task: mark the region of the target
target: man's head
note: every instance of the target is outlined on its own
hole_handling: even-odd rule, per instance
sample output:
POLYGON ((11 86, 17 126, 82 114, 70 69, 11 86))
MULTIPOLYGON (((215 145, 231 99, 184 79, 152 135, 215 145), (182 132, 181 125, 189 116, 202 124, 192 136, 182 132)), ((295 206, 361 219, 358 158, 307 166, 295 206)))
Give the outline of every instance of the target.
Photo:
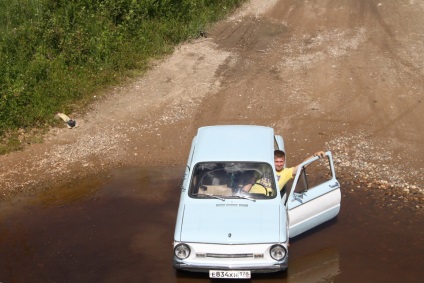
POLYGON ((283 170, 285 162, 285 153, 283 151, 279 150, 275 150, 274 153, 274 158, 275 168, 277 172, 281 172, 279 171, 283 170))

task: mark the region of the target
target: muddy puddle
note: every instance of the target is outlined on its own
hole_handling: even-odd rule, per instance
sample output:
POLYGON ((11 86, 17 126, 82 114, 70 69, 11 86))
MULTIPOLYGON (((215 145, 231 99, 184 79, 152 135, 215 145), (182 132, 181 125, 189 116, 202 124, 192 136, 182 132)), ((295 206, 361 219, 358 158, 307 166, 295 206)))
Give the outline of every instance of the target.
MULTIPOLYGON (((195 274, 174 271, 172 267, 172 241, 179 196, 178 186, 184 167, 166 168, 129 168, 116 170, 107 175, 77 182, 73 184, 16 200, 0 207, 0 283, 25 282, 211 282, 207 274, 195 274)), ((289 267, 288 272, 265 275, 253 275, 252 282, 421 282, 424 277, 424 219, 410 212, 378 205, 379 199, 360 192, 343 194, 341 212, 336 219, 291 241, 289 267)), ((347 192, 350 188, 341 188, 347 192)))

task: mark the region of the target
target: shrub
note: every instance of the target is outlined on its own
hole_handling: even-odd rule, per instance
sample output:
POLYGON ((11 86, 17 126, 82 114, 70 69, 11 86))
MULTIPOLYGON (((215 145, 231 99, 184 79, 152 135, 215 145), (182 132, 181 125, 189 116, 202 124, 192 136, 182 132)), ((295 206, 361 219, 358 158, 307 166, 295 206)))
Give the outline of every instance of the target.
POLYGON ((150 59, 170 52, 176 44, 195 36, 209 23, 219 19, 246 0, 74 0, 5 0, 0 3, 0 133, 3 137, 7 132, 29 127, 41 127, 52 124, 55 112, 66 112, 70 104, 78 102, 89 96, 94 91, 109 84, 113 84, 132 70, 144 71, 150 59))

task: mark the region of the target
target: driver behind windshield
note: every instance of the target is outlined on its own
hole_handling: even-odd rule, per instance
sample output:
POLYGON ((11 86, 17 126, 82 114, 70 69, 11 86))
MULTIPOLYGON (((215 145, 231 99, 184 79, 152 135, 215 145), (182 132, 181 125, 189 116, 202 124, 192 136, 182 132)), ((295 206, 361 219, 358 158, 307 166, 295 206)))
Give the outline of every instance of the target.
POLYGON ((263 194, 269 196, 273 195, 272 182, 272 174, 269 173, 271 172, 264 172, 261 177, 254 171, 247 171, 249 172, 245 172, 242 178, 242 186, 241 190, 242 192, 258 194, 263 194))

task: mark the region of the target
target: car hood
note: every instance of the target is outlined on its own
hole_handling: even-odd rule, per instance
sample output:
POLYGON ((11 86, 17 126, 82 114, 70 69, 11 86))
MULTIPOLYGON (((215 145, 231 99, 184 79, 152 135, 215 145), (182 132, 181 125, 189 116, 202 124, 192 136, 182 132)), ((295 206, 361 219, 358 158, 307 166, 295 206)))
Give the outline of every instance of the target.
POLYGON ((181 241, 188 242, 214 243, 225 244, 237 244, 260 243, 278 242, 281 236, 285 241, 285 235, 280 235, 280 227, 283 223, 280 219, 279 203, 271 203, 267 201, 261 201, 246 203, 227 202, 213 203, 185 204, 184 213, 181 228, 181 241))

